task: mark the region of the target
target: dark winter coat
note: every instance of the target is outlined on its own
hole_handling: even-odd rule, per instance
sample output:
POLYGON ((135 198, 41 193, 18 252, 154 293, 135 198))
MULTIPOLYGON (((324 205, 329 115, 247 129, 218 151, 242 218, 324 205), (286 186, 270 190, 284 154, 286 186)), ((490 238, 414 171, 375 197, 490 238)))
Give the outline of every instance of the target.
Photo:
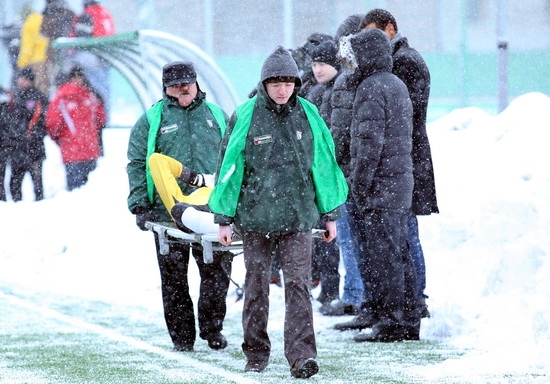
POLYGON ((416 215, 426 215, 439 212, 437 204, 434 173, 430 146, 426 129, 426 120, 430 87, 430 75, 428 67, 420 54, 408 44, 407 38, 397 34, 391 41, 393 64, 392 72, 404 82, 408 89, 413 107, 413 147, 412 151, 414 183, 412 207, 412 213, 416 215))
POLYGON ((54 0, 47 4, 43 12, 43 16, 44 16, 41 27, 41 34, 52 41, 60 37, 69 37, 71 34, 73 25, 76 15, 69 7, 64 0, 54 0))
POLYGON ((376 210, 407 213, 411 207, 413 183, 411 150, 412 146, 412 104, 406 86, 398 77, 391 73, 392 61, 389 41, 385 33, 376 29, 362 31, 350 39, 352 49, 358 66, 357 71, 360 81, 354 100, 351 133, 351 170, 350 179, 352 194, 359 211, 376 210))
POLYGON ((309 93, 307 97, 308 100, 317 106, 319 113, 329 128, 330 128, 332 109, 331 96, 332 98, 333 89, 335 81, 338 76, 338 73, 334 78, 327 82, 323 83, 319 83, 314 86, 309 93))
POLYGON ((6 105, 2 113, 2 121, 3 141, 2 146, 6 149, 5 153, 9 155, 12 163, 24 168, 28 167, 32 163, 45 159, 45 148, 43 139, 46 134, 45 127, 45 114, 47 109, 48 103, 47 99, 44 94, 33 87, 25 90, 17 90, 13 95, 12 101, 6 105))
MULTIPOLYGON (((181 107, 175 99, 164 94, 162 98, 164 102, 160 124, 156 139, 156 152, 172 157, 179 161, 194 171, 200 173, 212 174, 216 172, 219 154, 219 148, 222 137, 220 128, 205 101, 206 94, 200 91, 191 105, 186 108, 181 107)), ((155 189, 154 200, 152 206, 149 202, 146 177, 146 160, 150 125, 145 112, 138 120, 132 129, 130 135, 127 155, 129 160, 127 168, 130 191, 127 202, 130 212, 134 214, 144 210, 150 210, 155 216, 155 221, 170 221, 172 220, 155 189)), ((186 196, 194 190, 188 185, 179 180, 180 187, 186 196)))
MULTIPOLYGON (((350 130, 352 119, 352 108, 356 90, 359 83, 358 73, 353 73, 344 67, 335 80, 331 97, 331 104, 332 110, 329 126, 334 139, 337 161, 346 177, 349 177, 350 171, 350 130)), ((347 17, 339 26, 334 39, 339 43, 341 38, 355 34, 359 32, 359 28, 363 15, 359 14, 354 14, 347 17)))
POLYGON ((350 130, 352 123, 353 102, 355 98, 356 91, 360 81, 358 73, 352 73, 344 71, 335 80, 331 97, 331 103, 332 111, 329 124, 335 144, 336 157, 337 161, 346 177, 349 177, 351 171, 350 166, 351 159, 350 152, 350 145, 351 139, 350 130))
POLYGON ((23 155, 28 158, 31 163, 44 160, 46 156, 44 141, 46 135, 45 118, 48 105, 48 99, 38 88, 33 87, 25 90, 20 90, 15 93, 14 105, 22 111, 22 119, 20 126, 22 137, 26 142, 26 151, 23 155))

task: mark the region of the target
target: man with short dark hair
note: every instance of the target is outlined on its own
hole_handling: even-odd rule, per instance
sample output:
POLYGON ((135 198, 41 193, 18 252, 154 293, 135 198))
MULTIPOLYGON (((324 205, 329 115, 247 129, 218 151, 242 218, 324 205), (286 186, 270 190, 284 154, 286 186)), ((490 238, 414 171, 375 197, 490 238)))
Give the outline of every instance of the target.
POLYGON ((428 67, 419 52, 409 46, 407 38, 400 33, 394 16, 385 9, 373 9, 366 14, 361 22, 360 29, 370 29, 375 28, 384 31, 390 40, 393 63, 392 72, 404 82, 409 92, 413 107, 413 145, 412 150, 414 185, 411 211, 408 217, 408 231, 407 240, 417 275, 419 306, 423 318, 430 316, 425 300, 427 297, 424 292, 426 285, 426 271, 423 251, 420 243, 417 216, 439 213, 437 202, 434 173, 430 145, 426 128, 427 111, 430 88, 430 75, 428 67))
MULTIPOLYGON (((164 65, 162 74, 163 98, 142 115, 131 130, 128 151, 129 164, 127 168, 130 190, 128 198, 128 208, 136 217, 136 223, 140 229, 146 230, 145 221, 164 222, 173 220, 153 185, 148 163, 152 153, 160 153, 171 157, 198 173, 211 174, 215 172, 218 160, 218 151, 225 129, 227 115, 217 106, 206 101, 206 94, 200 90, 194 65, 186 61, 177 61, 164 65)), ((161 279, 161 284, 166 324, 176 351, 193 351, 196 335, 194 308, 190 295, 187 275, 190 249, 196 262, 201 276, 198 316, 199 336, 208 342, 211 349, 224 349, 228 342, 221 333, 226 313, 226 300, 232 256, 230 252, 214 252, 214 262, 206 264, 203 260, 203 249, 198 243, 191 246, 178 243, 170 243, 168 253, 160 251, 158 233, 154 234, 161 279)), ((194 188, 178 178, 181 191, 186 195, 192 192, 194 188)))

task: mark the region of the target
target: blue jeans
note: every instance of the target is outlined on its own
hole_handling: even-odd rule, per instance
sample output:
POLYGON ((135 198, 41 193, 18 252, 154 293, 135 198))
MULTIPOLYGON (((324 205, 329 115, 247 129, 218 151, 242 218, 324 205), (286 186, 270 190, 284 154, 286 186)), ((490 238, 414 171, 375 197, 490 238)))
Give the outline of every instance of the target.
POLYGON ((419 238, 418 221, 416 215, 410 213, 407 220, 408 228, 407 241, 409 245, 410 253, 411 257, 417 277, 417 287, 418 297, 427 297, 424 293, 426 286, 426 272, 424 255, 419 238))
POLYGON ((348 208, 353 209, 352 205, 347 202, 341 208, 341 218, 336 221, 338 235, 336 239, 337 243, 340 248, 345 271, 343 292, 341 300, 345 303, 355 306, 360 306, 363 301, 363 294, 364 290, 362 281, 357 262, 358 248, 358 243, 351 235, 350 221, 347 212, 348 208))

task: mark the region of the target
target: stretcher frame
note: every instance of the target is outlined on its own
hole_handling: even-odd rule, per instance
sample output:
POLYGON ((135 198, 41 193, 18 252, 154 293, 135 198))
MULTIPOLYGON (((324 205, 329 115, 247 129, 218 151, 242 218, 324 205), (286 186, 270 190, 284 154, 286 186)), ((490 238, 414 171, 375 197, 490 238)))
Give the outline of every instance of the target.
MULTIPOLYGON (((187 233, 182 231, 176 227, 175 223, 171 222, 154 222, 146 221, 145 227, 158 235, 159 243, 159 251, 161 255, 169 255, 169 246, 173 243, 200 244, 203 248, 203 261, 206 263, 213 263, 213 252, 222 251, 232 251, 237 255, 243 253, 243 247, 242 240, 238 237, 234 239, 231 245, 227 246, 222 245, 218 240, 218 233, 207 233, 203 234, 197 233, 187 233)), ((324 230, 318 229, 313 229, 312 232, 313 237, 321 237, 324 230)))

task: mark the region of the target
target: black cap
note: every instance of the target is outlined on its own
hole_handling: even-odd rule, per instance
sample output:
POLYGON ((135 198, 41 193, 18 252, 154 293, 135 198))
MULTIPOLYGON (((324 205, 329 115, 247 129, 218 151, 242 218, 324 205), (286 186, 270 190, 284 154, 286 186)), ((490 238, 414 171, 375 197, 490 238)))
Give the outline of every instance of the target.
POLYGON ((186 84, 195 83, 197 75, 193 65, 191 62, 176 61, 165 65, 163 68, 163 72, 162 77, 163 87, 169 87, 178 84, 186 84))
POLYGON ((23 78, 27 79, 31 81, 34 81, 35 77, 35 74, 31 67, 26 67, 17 72, 17 77, 19 78, 23 78))

